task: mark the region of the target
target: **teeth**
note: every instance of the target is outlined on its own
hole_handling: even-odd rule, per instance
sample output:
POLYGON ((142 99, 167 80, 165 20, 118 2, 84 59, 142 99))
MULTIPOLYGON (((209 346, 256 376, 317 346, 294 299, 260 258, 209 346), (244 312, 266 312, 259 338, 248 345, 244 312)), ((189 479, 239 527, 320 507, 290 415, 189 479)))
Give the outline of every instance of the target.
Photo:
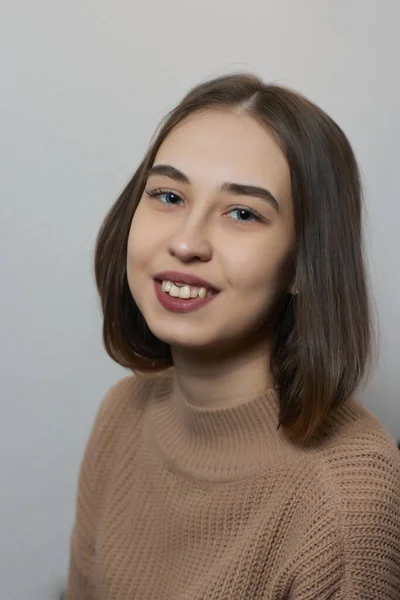
POLYGON ((187 285, 184 286, 180 288, 180 293, 179 295, 181 299, 189 299, 191 296, 191 291, 189 286, 187 285))
POLYGON ((180 288, 174 284, 173 283, 169 292, 170 296, 175 297, 180 297, 180 288))
POLYGON ((162 290, 170 295, 170 296, 183 299, 195 298, 199 297, 203 299, 212 296, 213 292, 203 287, 189 286, 190 285, 179 284, 169 281, 162 281, 162 290))

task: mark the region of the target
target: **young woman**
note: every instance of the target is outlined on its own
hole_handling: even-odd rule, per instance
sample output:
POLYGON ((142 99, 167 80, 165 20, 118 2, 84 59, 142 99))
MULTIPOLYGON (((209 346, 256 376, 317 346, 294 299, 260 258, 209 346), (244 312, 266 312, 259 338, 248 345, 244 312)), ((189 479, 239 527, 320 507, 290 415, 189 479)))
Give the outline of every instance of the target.
POLYGON ((353 396, 371 358, 370 309, 362 249, 362 208, 359 173, 353 152, 343 132, 321 109, 294 91, 264 83, 254 76, 238 74, 216 79, 195 87, 167 117, 142 163, 107 216, 98 237, 95 262, 96 277, 104 314, 104 340, 109 356, 135 373, 115 384, 102 403, 87 446, 80 473, 76 520, 72 541, 67 600, 267 600, 400 599, 400 457, 394 441, 377 418, 353 396))

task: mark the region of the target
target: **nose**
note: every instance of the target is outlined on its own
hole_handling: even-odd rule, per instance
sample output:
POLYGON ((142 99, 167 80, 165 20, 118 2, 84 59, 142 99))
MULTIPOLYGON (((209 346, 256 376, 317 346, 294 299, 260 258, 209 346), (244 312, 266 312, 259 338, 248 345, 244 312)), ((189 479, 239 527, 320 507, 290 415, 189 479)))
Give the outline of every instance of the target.
POLYGON ((206 262, 210 260, 212 256, 212 247, 210 242, 204 234, 204 230, 199 225, 189 224, 187 221, 183 226, 170 237, 168 243, 168 251, 171 256, 174 256, 183 262, 199 261, 206 262))

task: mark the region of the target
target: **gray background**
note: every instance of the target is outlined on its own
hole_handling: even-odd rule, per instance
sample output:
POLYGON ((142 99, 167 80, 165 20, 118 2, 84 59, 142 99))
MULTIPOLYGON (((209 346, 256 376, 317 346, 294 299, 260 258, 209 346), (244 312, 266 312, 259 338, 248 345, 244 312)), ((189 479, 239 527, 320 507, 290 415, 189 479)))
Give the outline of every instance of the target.
POLYGON ((395 438, 400 437, 398 338, 400 329, 399 165, 400 107, 398 22, 400 11, 398 0, 278 0, 185 0, 141 2, 117 0, 21 1, 0 3, 1 203, 0 226, 1 261, 0 300, 1 335, 0 504, 0 597, 5 600, 44 600, 55 598, 65 578, 79 464, 93 417, 106 390, 126 372, 112 363, 102 348, 100 315, 92 275, 93 244, 103 216, 134 171, 160 118, 199 80, 234 70, 252 70, 268 80, 295 87, 313 99, 337 120, 351 139, 363 172, 368 210, 368 246, 371 275, 381 332, 381 357, 376 373, 361 398, 377 414, 395 438))

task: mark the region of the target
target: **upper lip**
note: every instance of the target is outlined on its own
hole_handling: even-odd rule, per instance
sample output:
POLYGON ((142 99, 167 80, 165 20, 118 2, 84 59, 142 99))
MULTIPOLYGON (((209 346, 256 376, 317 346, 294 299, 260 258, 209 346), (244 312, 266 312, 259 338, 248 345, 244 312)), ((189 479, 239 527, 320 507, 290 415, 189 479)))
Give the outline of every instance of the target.
POLYGON ((186 273, 175 271, 166 271, 155 274, 153 278, 156 280, 165 281, 169 281, 177 283, 182 283, 199 287, 203 287, 216 292, 220 290, 217 287, 206 280, 199 277, 193 274, 186 273))

